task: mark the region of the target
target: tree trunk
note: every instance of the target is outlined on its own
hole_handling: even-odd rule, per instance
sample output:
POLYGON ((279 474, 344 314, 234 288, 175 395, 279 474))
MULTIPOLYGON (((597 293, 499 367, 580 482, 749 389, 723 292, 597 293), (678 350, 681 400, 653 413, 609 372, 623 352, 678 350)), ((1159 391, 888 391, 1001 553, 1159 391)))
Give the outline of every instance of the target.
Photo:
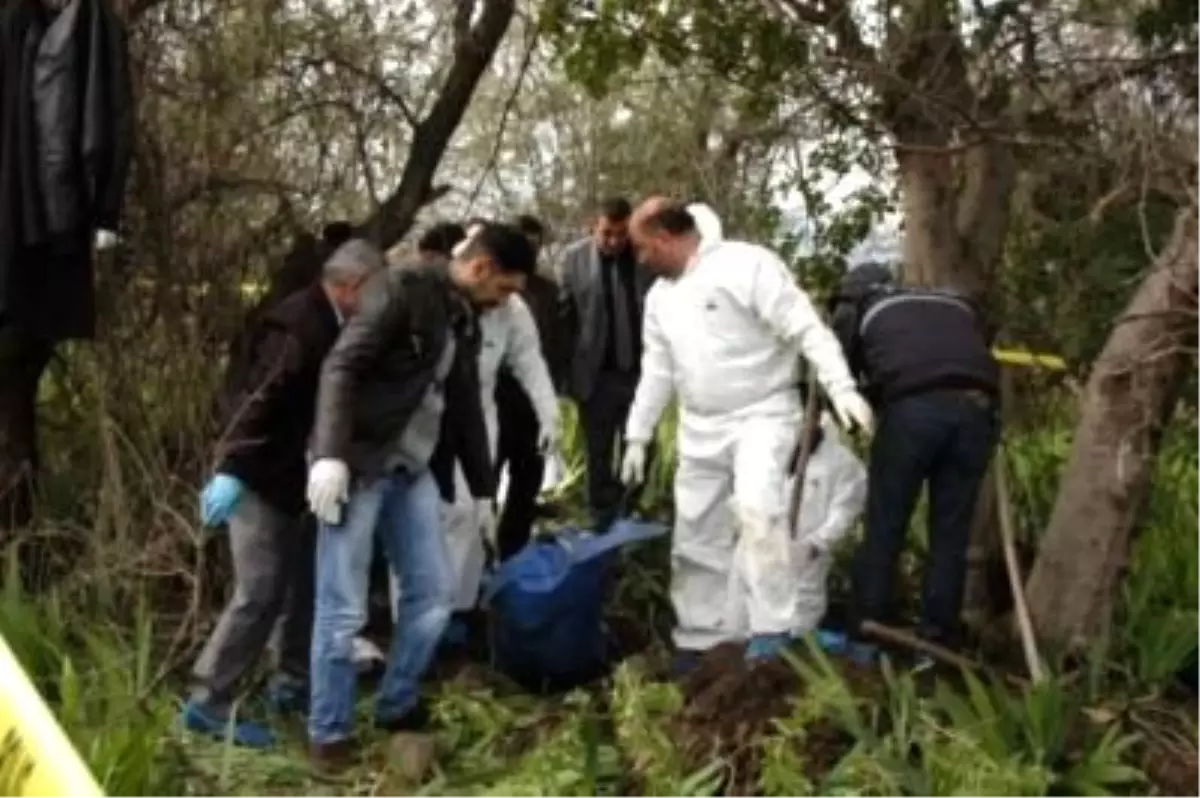
POLYGON ((1197 208, 1180 210, 1172 236, 1115 326, 1088 379, 1068 466, 1027 588, 1030 607, 1039 635, 1063 650, 1087 645, 1107 632, 1120 576, 1127 558, 1132 531, 1149 492, 1161 431, 1177 400, 1182 381, 1194 361, 1197 290, 1197 208))
POLYGON ((26 526, 32 517, 38 462, 36 415, 37 387, 54 348, 48 344, 20 339, 10 333, 0 333, 0 530, 11 530, 26 526))
MULTIPOLYGON (((904 279, 906 283, 954 288, 974 298, 985 310, 1007 233, 1016 166, 1010 147, 994 142, 985 142, 970 148, 960 160, 951 155, 948 138, 929 128, 904 129, 898 125, 897 159, 904 212, 904 279)), ((991 564, 1000 562, 999 527, 992 480, 982 484, 971 531, 966 593, 963 610, 972 627, 983 628, 1004 598, 994 595, 991 564)))

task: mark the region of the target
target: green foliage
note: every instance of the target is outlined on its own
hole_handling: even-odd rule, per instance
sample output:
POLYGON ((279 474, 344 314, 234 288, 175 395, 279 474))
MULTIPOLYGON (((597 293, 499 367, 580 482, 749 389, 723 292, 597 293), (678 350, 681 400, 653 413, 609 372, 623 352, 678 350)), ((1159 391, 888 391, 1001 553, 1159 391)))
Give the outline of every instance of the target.
POLYGON ((580 4, 567 0, 554 0, 544 4, 540 24, 558 46, 566 74, 597 97, 613 89, 616 75, 639 67, 651 48, 666 64, 675 67, 689 66, 704 69, 731 83, 747 88, 753 103, 773 103, 784 77, 807 66, 808 41, 778 23, 753 3, 733 3, 708 0, 651 4, 628 0, 609 0, 598 4, 597 13, 584 12, 580 4))
POLYGON ((129 629, 103 617, 87 613, 88 604, 73 602, 69 611, 54 592, 36 602, 22 594, 15 567, 11 567, 0 600, 0 632, 40 692, 52 704, 59 721, 107 794, 124 795, 181 795, 186 788, 187 764, 168 734, 176 709, 174 700, 155 680, 151 615, 143 606, 129 629))

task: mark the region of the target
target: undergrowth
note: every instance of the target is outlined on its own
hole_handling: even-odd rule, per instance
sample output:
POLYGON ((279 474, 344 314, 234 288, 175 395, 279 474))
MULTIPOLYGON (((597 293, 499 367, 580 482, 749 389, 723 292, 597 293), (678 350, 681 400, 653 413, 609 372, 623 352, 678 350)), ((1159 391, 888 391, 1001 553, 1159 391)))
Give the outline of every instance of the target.
MULTIPOLYGON (((24 591, 16 570, 26 558, 10 555, 0 602, 0 630, 110 794, 346 794, 713 795, 746 778, 723 756, 694 757, 681 747, 675 724, 688 705, 682 690, 660 678, 655 664, 670 617, 665 594, 667 559, 662 546, 649 546, 626 559, 613 604, 613 624, 636 627, 638 648, 651 647, 649 656, 626 660, 604 684, 553 698, 526 695, 495 676, 454 678, 433 687, 438 733, 437 765, 421 784, 397 783, 376 756, 348 781, 333 786, 313 779, 305 762, 302 723, 282 724, 283 744, 273 752, 249 752, 182 734, 174 724, 188 666, 221 599, 221 542, 201 534, 193 521, 193 479, 182 480, 165 457, 133 456, 159 434, 151 427, 130 435, 101 417, 80 426, 73 445, 94 451, 82 460, 102 481, 73 491, 68 510, 46 509, 37 541, 66 538, 76 567, 34 597, 24 591), (92 504, 79 498, 85 490, 99 497, 92 504)), ((1164 758, 1184 785, 1195 770, 1195 705, 1172 694, 1176 672, 1194 656, 1197 637, 1196 451, 1182 432, 1164 446, 1145 523, 1136 539, 1111 639, 1085 663, 1034 689, 957 673, 932 675, 890 664, 868 685, 810 647, 796 653, 796 693, 755 742, 753 790, 768 795, 1107 794, 1169 789, 1161 775, 1164 758)), ((1011 437, 1006 455, 1021 528, 1028 533, 1044 524, 1070 443, 1063 427, 1011 437)), ((654 476, 641 501, 648 513, 669 510, 674 427, 664 424, 654 476)), ((563 501, 576 504, 582 489, 580 449, 574 423, 569 422, 563 501)), ((51 481, 51 495, 65 495, 61 478, 51 481)), ((373 750, 386 752, 385 740, 372 739, 373 750)))

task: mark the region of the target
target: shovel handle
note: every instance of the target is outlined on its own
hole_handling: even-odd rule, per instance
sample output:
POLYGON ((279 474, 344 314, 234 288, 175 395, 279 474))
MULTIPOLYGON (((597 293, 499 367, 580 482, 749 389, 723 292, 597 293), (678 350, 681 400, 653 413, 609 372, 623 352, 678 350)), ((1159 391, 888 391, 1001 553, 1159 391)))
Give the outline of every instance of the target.
POLYGON ((789 498, 788 516, 788 529, 790 534, 795 534, 803 492, 804 477, 812 447, 812 440, 819 422, 819 395, 815 374, 810 372, 807 383, 807 393, 800 435, 789 464, 789 472, 794 475, 793 489, 789 498))

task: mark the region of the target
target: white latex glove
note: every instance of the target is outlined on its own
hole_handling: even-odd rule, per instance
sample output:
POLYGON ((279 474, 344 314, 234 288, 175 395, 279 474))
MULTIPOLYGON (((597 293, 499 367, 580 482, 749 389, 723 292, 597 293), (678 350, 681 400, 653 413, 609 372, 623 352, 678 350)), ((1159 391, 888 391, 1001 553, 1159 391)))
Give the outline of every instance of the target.
POLYGON ((834 413, 842 427, 847 430, 858 429, 868 434, 872 432, 874 427, 874 416, 869 404, 863 396, 855 390, 851 389, 829 397, 834 413))
POLYGON ((489 498, 476 500, 476 516, 481 537, 485 544, 494 550, 496 543, 497 519, 493 500, 489 498))
POLYGON ((557 449, 560 439, 559 430, 557 420, 551 422, 540 422, 537 444, 538 452, 544 456, 557 449))
POLYGON ((112 231, 103 229, 95 230, 93 244, 95 250, 100 251, 106 250, 115 247, 119 240, 117 234, 112 231))
POLYGON ((646 444, 637 442, 627 442, 626 452, 622 461, 620 473, 620 480, 628 487, 633 487, 642 483, 645 477, 646 455, 646 444))
POLYGON ((307 490, 307 498, 311 510, 318 520, 331 525, 341 524, 342 506, 348 499, 350 480, 349 469, 343 461, 325 457, 314 462, 310 468, 307 490))

